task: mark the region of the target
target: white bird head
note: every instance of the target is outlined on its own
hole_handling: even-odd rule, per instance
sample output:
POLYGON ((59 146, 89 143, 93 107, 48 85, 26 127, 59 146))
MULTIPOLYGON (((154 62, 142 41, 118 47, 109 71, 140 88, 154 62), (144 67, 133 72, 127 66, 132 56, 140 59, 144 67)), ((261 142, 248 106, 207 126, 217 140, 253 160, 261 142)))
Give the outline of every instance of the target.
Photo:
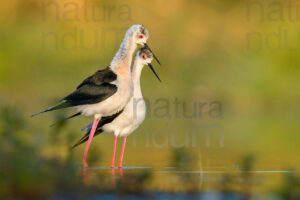
POLYGON ((136 44, 140 44, 143 45, 146 43, 148 38, 149 38, 149 34, 147 29, 142 25, 132 25, 128 30, 128 32, 133 39, 133 40, 136 44))
POLYGON ((127 34, 128 34, 133 38, 133 42, 137 44, 140 44, 149 49, 153 55, 154 59, 160 64, 160 62, 154 54, 150 48, 147 43, 146 43, 149 37, 149 33, 147 29, 142 25, 133 25, 128 29, 127 34))
POLYGON ((152 61, 154 57, 154 55, 148 47, 144 47, 140 49, 139 48, 137 55, 138 55, 138 59, 141 60, 142 66, 148 65, 149 67, 157 78, 161 83, 161 81, 159 77, 155 71, 152 65, 151 64, 152 61))

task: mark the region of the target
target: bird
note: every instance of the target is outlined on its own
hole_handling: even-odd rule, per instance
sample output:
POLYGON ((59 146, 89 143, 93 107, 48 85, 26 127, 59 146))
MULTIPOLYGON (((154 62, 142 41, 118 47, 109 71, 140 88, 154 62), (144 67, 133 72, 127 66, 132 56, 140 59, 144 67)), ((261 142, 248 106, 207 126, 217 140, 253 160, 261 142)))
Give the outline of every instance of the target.
MULTIPOLYGON (((151 51, 146 42, 149 37, 149 33, 145 26, 137 24, 138 25, 133 25, 127 30, 119 49, 113 58, 109 66, 104 69, 99 70, 92 75, 82 81, 82 83, 77 86, 76 90, 64 98, 57 104, 39 113, 32 115, 32 117, 47 112, 64 108, 75 107, 80 115, 89 116, 94 116, 94 119, 90 137, 86 146, 83 157, 83 163, 86 168, 87 166, 86 159, 89 147, 93 137, 94 132, 101 118, 105 116, 110 116, 115 114, 122 110, 128 102, 133 93, 133 86, 130 67, 131 69, 132 56, 138 44, 143 45, 151 51)), ((155 58, 159 64, 161 62, 155 57, 155 58)))
MULTIPOLYGON (((122 168, 123 159, 127 136, 131 134, 141 125, 145 118, 146 112, 146 105, 142 93, 140 83, 140 78, 142 70, 145 65, 148 65, 160 82, 161 81, 150 62, 153 60, 153 53, 146 47, 142 47, 144 48, 139 49, 135 57, 134 63, 132 69, 133 91, 133 95, 130 99, 128 103, 124 108, 124 109, 113 115, 102 118, 96 129, 95 136, 96 136, 103 132, 114 134, 114 139, 113 152, 111 164, 111 168, 114 168, 115 155, 116 151, 117 137, 124 137, 122 147, 121 154, 118 167, 122 168)), ((87 141, 91 133, 92 127, 92 123, 81 130, 86 130, 86 134, 72 147, 74 148, 83 143, 87 141)))

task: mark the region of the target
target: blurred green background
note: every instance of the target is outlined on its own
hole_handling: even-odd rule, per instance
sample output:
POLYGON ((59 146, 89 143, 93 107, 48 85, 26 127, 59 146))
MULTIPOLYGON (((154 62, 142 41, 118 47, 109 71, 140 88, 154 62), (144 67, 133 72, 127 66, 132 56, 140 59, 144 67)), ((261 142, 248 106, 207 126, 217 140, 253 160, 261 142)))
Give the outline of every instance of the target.
MULTIPOLYGON (((143 24, 149 30, 150 36, 148 43, 163 65, 153 63, 163 82, 159 83, 147 68, 143 71, 141 83, 144 97, 149 100, 148 117, 138 130, 128 138, 124 164, 128 166, 150 166, 158 169, 176 165, 176 150, 180 149, 190 155, 192 159, 184 164, 188 170, 229 171, 243 170, 242 160, 251 155, 254 159, 251 170, 266 171, 278 171, 293 170, 296 174, 300 169, 300 137, 299 132, 300 92, 300 56, 299 2, 295 1, 256 1, 252 0, 208 1, 189 0, 150 1, 52 0, 13 0, 0 2, 0 107, 1 111, 0 136, 3 165, 2 172, 10 168, 9 173, 16 174, 24 169, 11 169, 16 165, 27 165, 35 155, 39 158, 46 159, 41 168, 57 167, 48 163, 70 162, 72 166, 81 166, 82 146, 70 152, 70 147, 84 134, 79 130, 93 119, 82 117, 59 125, 55 129, 48 126, 73 111, 67 110, 62 112, 45 114, 35 118, 29 116, 55 103, 73 90, 86 77, 98 70, 108 66, 118 48, 127 28, 134 24, 143 24), (23 153, 29 158, 17 164, 23 153), (29 153, 23 149, 24 144, 28 148, 33 148, 29 153), (180 101, 177 108, 174 100, 180 101)), ((95 166, 109 166, 113 141, 111 135, 103 134, 95 139, 90 150, 91 163, 95 166)), ((3 194, 10 195, 15 194, 11 189, 13 184, 17 191, 30 191, 25 187, 32 178, 28 171, 29 177, 2 175, 3 194)), ((168 178, 154 176, 147 190, 181 191, 180 187, 175 187, 168 178)), ((256 187, 255 192, 268 192, 281 184, 279 175, 272 175, 256 187)), ((218 190, 216 182, 205 182, 205 187, 199 186, 203 190, 218 190)), ((31 189, 37 187, 32 180, 31 189)), ((53 168, 50 173, 56 173, 53 168)))

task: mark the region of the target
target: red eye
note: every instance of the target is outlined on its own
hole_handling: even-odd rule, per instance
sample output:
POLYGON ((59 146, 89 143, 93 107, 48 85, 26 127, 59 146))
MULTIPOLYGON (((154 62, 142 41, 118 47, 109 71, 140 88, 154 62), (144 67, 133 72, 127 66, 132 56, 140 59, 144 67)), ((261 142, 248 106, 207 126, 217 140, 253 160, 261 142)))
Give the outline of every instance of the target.
POLYGON ((139 35, 139 38, 143 38, 143 35, 139 35))
POLYGON ((147 59, 146 58, 145 54, 142 55, 143 59, 147 59))

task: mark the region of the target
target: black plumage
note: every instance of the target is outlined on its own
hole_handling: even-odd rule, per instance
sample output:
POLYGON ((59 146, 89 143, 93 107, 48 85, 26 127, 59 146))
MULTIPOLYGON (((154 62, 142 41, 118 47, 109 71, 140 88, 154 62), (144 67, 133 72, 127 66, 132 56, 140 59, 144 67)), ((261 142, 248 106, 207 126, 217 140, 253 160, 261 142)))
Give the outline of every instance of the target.
POLYGON ((117 86, 111 83, 117 79, 117 75, 108 67, 98 71, 91 76, 87 78, 79 85, 77 87, 75 91, 61 100, 61 102, 56 105, 49 108, 39 113, 32 115, 32 117, 42 113, 69 107, 78 106, 82 105, 95 104, 105 100, 114 94, 117 90, 117 86))
MULTIPOLYGON (((102 127, 106 124, 107 124, 111 122, 120 115, 123 111, 123 110, 120 111, 110 116, 102 117, 100 121, 97 126, 95 133, 93 137, 94 137, 102 133, 103 132, 102 127)), ((73 146, 72 148, 74 148, 83 143, 87 141, 89 137, 91 131, 91 127, 90 126, 87 130, 86 134, 74 145, 73 146)))

